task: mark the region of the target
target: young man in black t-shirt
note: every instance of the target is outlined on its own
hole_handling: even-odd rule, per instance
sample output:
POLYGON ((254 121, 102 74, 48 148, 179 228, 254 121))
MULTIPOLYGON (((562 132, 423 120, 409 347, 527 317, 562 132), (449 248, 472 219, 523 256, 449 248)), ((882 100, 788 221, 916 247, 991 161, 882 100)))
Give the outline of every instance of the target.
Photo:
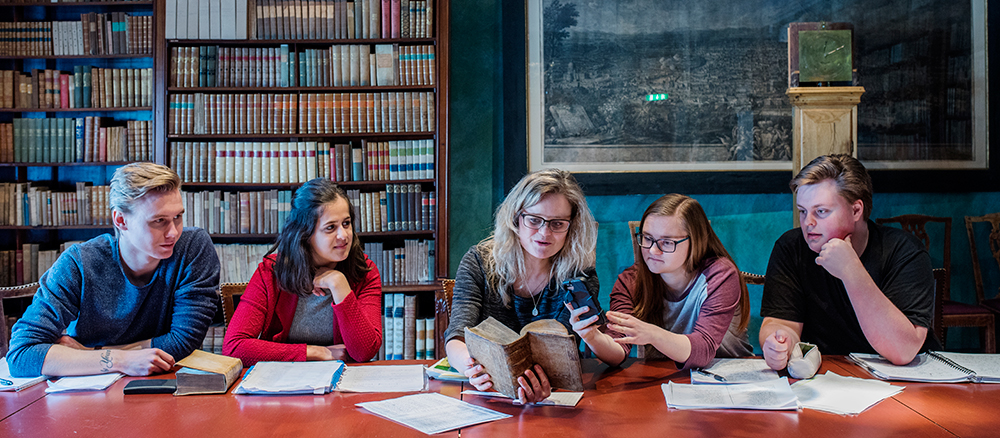
POLYGON ((792 348, 801 340, 817 344, 821 352, 828 354, 847 354, 853 352, 878 353, 897 364, 908 364, 919 351, 936 342, 928 333, 933 321, 934 285, 929 256, 921 243, 909 233, 898 229, 880 226, 869 220, 872 203, 871 180, 862 164, 849 155, 830 155, 817 158, 799 172, 789 184, 796 198, 801 228, 788 231, 775 243, 768 265, 761 309, 764 318, 759 337, 766 362, 772 369, 779 370, 786 367, 792 348))

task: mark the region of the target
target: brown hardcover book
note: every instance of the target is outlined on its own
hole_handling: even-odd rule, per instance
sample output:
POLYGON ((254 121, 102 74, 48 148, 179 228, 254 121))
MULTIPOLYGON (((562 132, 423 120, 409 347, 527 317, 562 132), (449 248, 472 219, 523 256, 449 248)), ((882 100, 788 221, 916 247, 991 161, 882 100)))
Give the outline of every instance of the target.
POLYGON ((519 334, 491 317, 474 327, 465 327, 465 339, 470 355, 478 361, 490 375, 496 390, 512 398, 517 398, 517 378, 523 375, 525 371, 535 364, 541 365, 552 387, 574 391, 584 391, 577 341, 568 333, 562 324, 552 319, 538 320, 526 325, 519 334))
MULTIPOLYGON (((176 375, 177 381, 177 389, 174 395, 183 395, 225 393, 239 377, 243 369, 241 359, 214 354, 196 349, 187 357, 176 363, 184 368, 177 371, 176 375)), ((209 333, 206 337, 215 335, 213 333, 209 333)), ((212 327, 209 332, 215 332, 212 327)))

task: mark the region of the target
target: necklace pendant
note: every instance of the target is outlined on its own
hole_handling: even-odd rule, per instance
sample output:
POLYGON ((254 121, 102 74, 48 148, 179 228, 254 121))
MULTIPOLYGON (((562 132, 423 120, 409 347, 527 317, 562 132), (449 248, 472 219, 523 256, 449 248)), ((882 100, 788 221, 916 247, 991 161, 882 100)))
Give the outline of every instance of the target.
POLYGON ((539 314, 537 307, 534 307, 532 311, 532 315, 534 316, 538 316, 539 314))

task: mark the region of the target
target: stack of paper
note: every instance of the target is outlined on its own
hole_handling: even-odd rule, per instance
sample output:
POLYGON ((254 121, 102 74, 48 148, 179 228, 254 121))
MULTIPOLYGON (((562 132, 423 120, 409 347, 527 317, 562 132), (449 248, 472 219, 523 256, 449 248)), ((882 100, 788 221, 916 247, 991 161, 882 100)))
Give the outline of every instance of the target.
POLYGON ((840 376, 829 371, 825 374, 817 375, 812 379, 799 381, 791 386, 793 393, 797 396, 802 407, 844 415, 856 415, 885 399, 902 391, 906 387, 894 386, 886 382, 874 380, 840 376))
POLYGON ((678 384, 671 382, 661 385, 668 406, 677 409, 744 409, 767 410, 796 410, 798 405, 796 396, 791 390, 786 377, 778 379, 760 382, 741 384, 715 385, 678 384))
POLYGON ((108 374, 64 377, 60 378, 56 381, 49 381, 46 393, 53 393, 73 391, 102 391, 108 388, 112 384, 124 376, 120 373, 110 373, 108 374))
MULTIPOLYGON (((533 403, 536 405, 546 405, 568 407, 575 407, 583 396, 583 392, 558 391, 560 392, 552 392, 548 398, 539 402, 533 403)), ((501 393, 493 391, 486 391, 464 390, 462 394, 509 399, 511 398, 501 393)), ((513 404, 521 404, 519 400, 513 399, 513 404)))
POLYGON ((381 401, 359 403, 355 405, 385 418, 397 422, 427 434, 435 434, 475 424, 483 423, 510 417, 510 415, 505 414, 458 400, 438 393, 422 393, 381 401))
POLYGON ((427 383, 423 365, 395 365, 393 366, 355 366, 346 368, 335 387, 336 391, 351 392, 409 392, 422 391, 426 389, 427 383))
POLYGON ((769 368, 763 359, 713 359, 707 367, 703 368, 704 372, 696 369, 691 369, 691 384, 718 384, 723 383, 732 384, 758 382, 770 380, 775 380, 779 378, 778 373, 769 368))
POLYGON ((259 362, 248 370, 245 377, 234 391, 235 394, 324 394, 330 391, 337 379, 344 369, 344 363, 340 361, 317 361, 313 362, 259 362))
POLYGON ((9 371, 9 367, 5 357, 0 357, 0 378, 1 378, 12 383, 9 385, 0 385, 0 391, 20 391, 24 389, 46 380, 46 376, 40 376, 25 378, 12 377, 9 371))

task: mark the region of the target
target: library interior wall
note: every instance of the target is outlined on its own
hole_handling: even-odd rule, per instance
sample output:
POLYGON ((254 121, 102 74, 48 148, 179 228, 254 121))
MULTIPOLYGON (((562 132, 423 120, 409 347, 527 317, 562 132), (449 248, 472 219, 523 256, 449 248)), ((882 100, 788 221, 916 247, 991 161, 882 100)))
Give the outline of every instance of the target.
MULTIPOLYGON (((524 164, 504 162, 503 117, 502 38, 503 8, 500 0, 467 0, 451 4, 451 91, 450 172, 451 178, 449 243, 449 272, 453 278, 462 256, 470 246, 487 237, 492 227, 492 213, 504 196, 505 178, 522 176, 524 164)), ((693 195, 704 207, 717 233, 742 270, 764 274, 773 242, 785 231, 792 227, 792 196, 786 193, 693 195)), ((952 297, 963 302, 974 302, 975 295, 969 248, 962 217, 1000 211, 1000 191, 990 186, 988 192, 954 193, 879 193, 875 186, 873 218, 912 213, 952 217, 952 297)), ((646 207, 663 193, 652 194, 588 196, 590 207, 599 223, 597 270, 601 281, 600 302, 607 309, 611 289, 618 273, 634 262, 627 227, 627 220, 638 220, 646 207)), ((948 349, 975 349, 980 345, 976 329, 949 329, 948 349)), ((760 324, 759 310, 761 291, 760 286, 751 286, 752 317, 750 338, 758 352, 757 331, 760 324)), ((986 291, 996 290, 998 279, 990 278, 986 291)), ((938 253, 932 252, 932 260, 936 267, 941 263, 938 253)), ((1000 131, 993 130, 990 137, 999 139, 1000 131)))

